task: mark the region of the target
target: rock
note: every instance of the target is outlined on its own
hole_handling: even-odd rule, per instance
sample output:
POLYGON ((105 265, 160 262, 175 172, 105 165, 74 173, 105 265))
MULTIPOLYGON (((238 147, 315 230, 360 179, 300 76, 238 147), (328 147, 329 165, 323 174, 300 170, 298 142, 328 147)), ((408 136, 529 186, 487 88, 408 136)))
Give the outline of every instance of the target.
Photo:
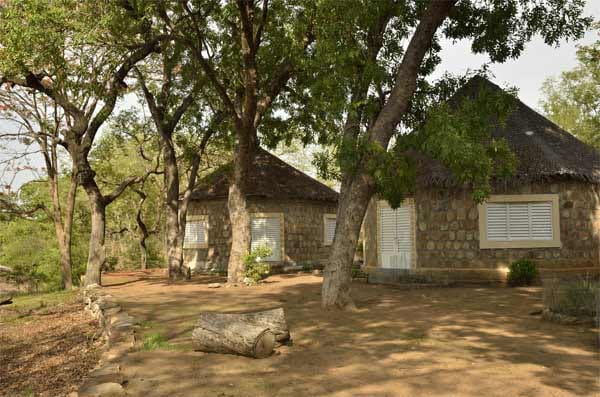
POLYGON ((208 288, 220 288, 221 286, 221 284, 219 283, 210 283, 209 285, 208 283, 208 288))
POLYGON ((312 272, 313 275, 318 276, 322 275, 322 270, 318 269, 314 269, 312 272))
POLYGON ((116 364, 110 364, 94 370, 90 373, 90 377, 96 377, 103 376, 111 374, 119 373, 121 368, 120 369, 120 365, 116 364))
POLYGON ((123 388, 119 383, 110 382, 93 385, 88 387, 80 391, 79 396, 82 397, 117 397, 124 396, 125 392, 123 388))

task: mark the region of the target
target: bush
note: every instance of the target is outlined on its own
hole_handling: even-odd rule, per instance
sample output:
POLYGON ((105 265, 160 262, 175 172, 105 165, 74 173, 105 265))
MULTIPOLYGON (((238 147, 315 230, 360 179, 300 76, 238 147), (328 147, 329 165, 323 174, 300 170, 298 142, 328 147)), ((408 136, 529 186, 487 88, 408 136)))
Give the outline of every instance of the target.
POLYGON ((537 278, 539 274, 537 267, 534 263, 529 260, 525 259, 521 259, 512 263, 510 266, 508 275, 507 279, 509 286, 527 286, 532 285, 537 278))
POLYGON ((244 257, 245 270, 244 275, 246 278, 248 283, 253 285, 264 279, 269 275, 271 268, 269 264, 263 261, 263 259, 271 255, 272 251, 269 247, 263 246, 257 247, 244 257))
POLYGON ((48 276, 39 270, 39 266, 35 264, 28 265, 18 264, 12 267, 12 272, 8 274, 8 279, 19 286, 26 286, 31 291, 39 292, 41 285, 48 282, 48 276))
POLYGON ((354 278, 367 278, 367 273, 364 272, 361 267, 360 264, 354 262, 351 268, 351 277, 354 278))
POLYGON ((594 280, 590 277, 582 277, 575 280, 564 281, 560 287, 562 290, 558 297, 558 301, 551 309, 553 311, 577 317, 586 316, 592 317, 596 315, 598 310, 597 304, 600 293, 600 281, 594 280))

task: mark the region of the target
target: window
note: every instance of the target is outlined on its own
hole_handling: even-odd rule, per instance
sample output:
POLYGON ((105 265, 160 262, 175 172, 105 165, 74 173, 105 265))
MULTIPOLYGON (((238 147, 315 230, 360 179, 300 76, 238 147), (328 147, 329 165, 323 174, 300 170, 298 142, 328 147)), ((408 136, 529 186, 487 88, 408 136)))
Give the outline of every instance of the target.
POLYGON ((558 195, 505 195, 491 196, 488 201, 479 206, 480 244, 480 248, 525 248, 548 247, 560 247, 560 228, 558 210, 558 195))
POLYGON ((251 221, 251 249, 253 250, 259 246, 267 246, 272 250, 272 254, 268 257, 263 259, 266 261, 281 261, 283 254, 283 226, 283 214, 275 213, 268 213, 266 214, 253 214, 251 221))
POLYGON ((324 214, 324 245, 331 245, 333 242, 336 226, 336 214, 324 214))
POLYGON ((193 215, 186 218, 186 222, 183 248, 208 248, 207 220, 206 216, 193 215))

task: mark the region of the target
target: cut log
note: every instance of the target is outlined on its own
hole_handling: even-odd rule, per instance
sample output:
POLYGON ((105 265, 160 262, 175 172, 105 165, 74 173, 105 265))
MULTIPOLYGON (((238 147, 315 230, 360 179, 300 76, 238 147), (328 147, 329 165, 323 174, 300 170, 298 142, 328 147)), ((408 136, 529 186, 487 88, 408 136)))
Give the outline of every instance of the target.
POLYGON ((195 350, 220 353, 238 354, 251 357, 262 358, 269 356, 276 345, 289 340, 290 336, 282 308, 278 308, 261 312, 245 313, 219 313, 211 312, 201 313, 192 335, 195 350))
POLYGON ((284 309, 282 307, 263 311, 246 313, 240 313, 247 321, 256 325, 263 326, 269 328, 274 335, 277 344, 284 344, 290 340, 290 332, 285 317, 284 309))

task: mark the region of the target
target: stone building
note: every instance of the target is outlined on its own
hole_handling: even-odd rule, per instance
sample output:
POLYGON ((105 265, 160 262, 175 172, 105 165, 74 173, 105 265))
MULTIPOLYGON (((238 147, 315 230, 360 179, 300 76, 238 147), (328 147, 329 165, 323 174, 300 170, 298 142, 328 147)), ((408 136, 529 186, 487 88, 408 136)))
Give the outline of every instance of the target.
MULTIPOLYGON (((363 248, 365 265, 374 278, 383 278, 389 281, 409 273, 440 281, 501 280, 506 276, 508 265, 519 258, 530 258, 543 272, 600 272, 600 154, 524 104, 519 101, 504 126, 494 128, 493 138, 504 138, 520 162, 512 178, 494 180, 492 193, 487 201, 479 205, 472 200, 470 188, 456 183, 450 171, 437 162, 419 155, 416 192, 396 210, 392 210, 384 200, 372 199, 363 224, 363 248)), ((477 79, 474 83, 483 84, 494 89, 501 89, 485 79, 477 79)))
MULTIPOLYGON (((327 259, 334 232, 338 193, 267 152, 261 149, 255 157, 248 185, 248 198, 251 221, 252 247, 263 245, 270 247, 273 253, 267 259, 275 269, 286 266, 320 265, 327 259)), ((226 166, 207 177, 193 193, 193 199, 188 210, 184 249, 184 260, 186 265, 195 270, 226 270, 231 246, 231 228, 227 207, 228 186, 226 166)))

